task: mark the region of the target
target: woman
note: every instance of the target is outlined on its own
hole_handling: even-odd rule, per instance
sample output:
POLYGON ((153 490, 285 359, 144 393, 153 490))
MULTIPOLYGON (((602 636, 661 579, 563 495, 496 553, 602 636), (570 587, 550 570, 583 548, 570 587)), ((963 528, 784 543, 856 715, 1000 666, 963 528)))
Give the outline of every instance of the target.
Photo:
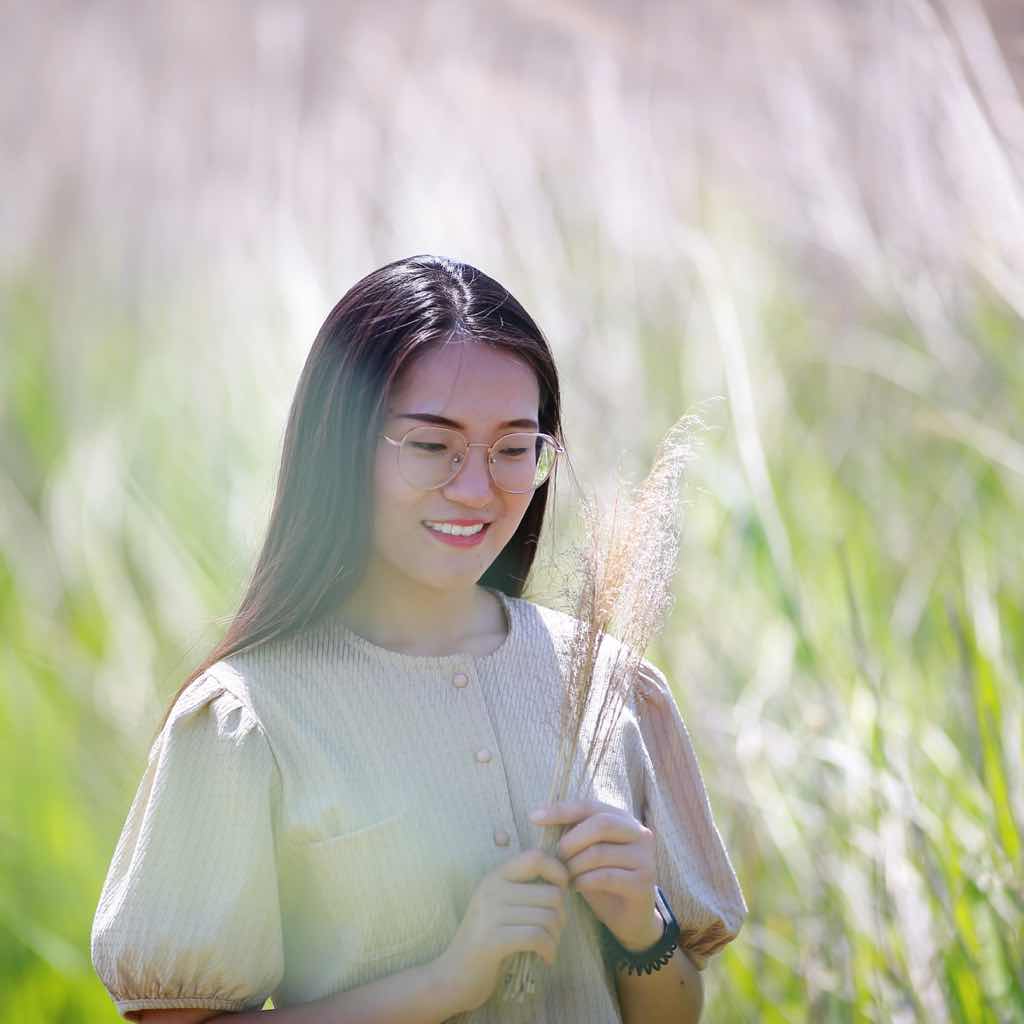
POLYGON ((712 816, 690 740, 662 673, 645 660, 640 671, 645 710, 631 700, 592 797, 558 804, 547 821, 568 824, 555 857, 539 850, 540 825, 529 819, 548 794, 557 754, 557 718, 572 617, 521 598, 544 520, 552 469, 563 453, 558 377, 547 342, 527 311, 496 281, 463 263, 421 255, 386 265, 357 283, 330 312, 305 363, 291 408, 271 521, 251 582, 224 640, 184 684, 165 715, 105 880, 92 932, 92 963, 126 1020, 198 1022, 260 1009, 269 995, 283 1022, 501 1022, 516 1019, 515 1005, 500 998, 507 956, 531 950, 548 966, 529 1019, 560 1024, 698 1020, 702 998, 700 970, 738 932, 747 908, 712 816), (632 971, 619 954, 649 966, 632 971))

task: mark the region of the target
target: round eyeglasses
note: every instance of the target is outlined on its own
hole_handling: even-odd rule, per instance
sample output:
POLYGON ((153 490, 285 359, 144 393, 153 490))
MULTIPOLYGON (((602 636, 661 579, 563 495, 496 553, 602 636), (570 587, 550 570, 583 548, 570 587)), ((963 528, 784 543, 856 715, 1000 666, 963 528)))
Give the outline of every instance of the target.
POLYGON ((477 446, 488 448, 487 463, 491 477, 497 487, 509 493, 524 493, 535 490, 547 480, 559 455, 565 450, 551 435, 535 432, 517 432, 504 435, 489 445, 484 442, 470 442, 457 430, 434 426, 416 426, 397 440, 383 433, 378 435, 396 447, 399 471, 404 480, 413 487, 426 490, 437 489, 452 481, 464 465, 470 447, 477 446))

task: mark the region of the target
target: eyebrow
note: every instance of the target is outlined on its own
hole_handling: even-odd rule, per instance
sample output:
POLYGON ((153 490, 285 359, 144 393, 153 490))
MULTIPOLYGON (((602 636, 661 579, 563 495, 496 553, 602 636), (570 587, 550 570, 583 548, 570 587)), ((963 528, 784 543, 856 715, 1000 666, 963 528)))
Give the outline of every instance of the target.
MULTIPOLYGON (((456 421, 439 415, 427 413, 395 413, 395 417, 413 419, 437 425, 453 428, 462 431, 466 429, 464 425, 456 421)), ((500 428, 511 427, 524 428, 536 431, 540 425, 536 420, 524 418, 505 421, 497 425, 500 428)))

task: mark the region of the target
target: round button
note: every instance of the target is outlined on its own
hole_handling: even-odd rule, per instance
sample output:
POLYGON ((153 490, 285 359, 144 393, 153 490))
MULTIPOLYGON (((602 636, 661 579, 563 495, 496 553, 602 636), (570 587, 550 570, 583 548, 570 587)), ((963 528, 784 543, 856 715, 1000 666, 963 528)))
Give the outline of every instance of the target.
POLYGON ((509 833, 501 829, 496 829, 494 833, 494 841, 497 846, 505 846, 509 845, 510 839, 509 833))
POLYGON ((482 764, 490 761, 492 756, 490 751, 486 747, 477 752, 476 757, 477 761, 482 764))
POLYGON ((468 676, 464 673, 461 672, 454 675, 452 682, 456 687, 461 688, 465 687, 468 683, 468 676))

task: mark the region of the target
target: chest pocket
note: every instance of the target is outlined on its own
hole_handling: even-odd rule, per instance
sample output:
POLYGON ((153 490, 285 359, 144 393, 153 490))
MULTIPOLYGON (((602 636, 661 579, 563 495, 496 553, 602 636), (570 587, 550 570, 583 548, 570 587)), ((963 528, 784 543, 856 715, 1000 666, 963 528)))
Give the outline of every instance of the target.
POLYGON ((416 959, 441 952, 453 934, 452 911, 447 898, 442 855, 427 842, 413 809, 404 809, 357 830, 289 844, 289 890, 287 899, 299 956, 306 941, 312 949, 333 948, 341 960, 366 964, 389 958, 416 959))

